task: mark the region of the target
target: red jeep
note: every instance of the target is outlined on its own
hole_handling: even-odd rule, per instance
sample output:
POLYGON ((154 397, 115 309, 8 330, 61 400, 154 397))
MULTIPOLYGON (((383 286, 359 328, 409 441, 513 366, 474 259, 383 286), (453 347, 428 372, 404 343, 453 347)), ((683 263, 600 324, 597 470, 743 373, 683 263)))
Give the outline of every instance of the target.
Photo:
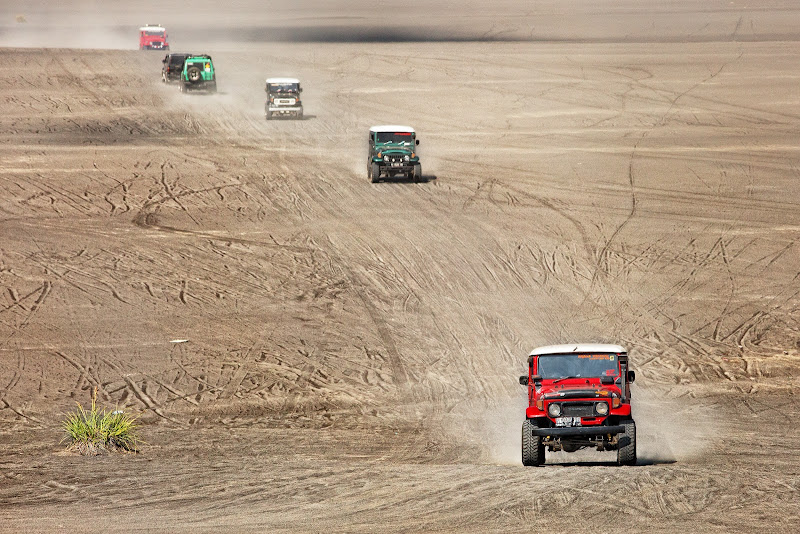
POLYGON ((139 50, 169 50, 169 45, 167 39, 166 29, 158 25, 151 25, 147 25, 139 28, 140 39, 139 40, 139 50))
POLYGON ((635 372, 628 369, 628 355, 626 349, 617 345, 591 344, 542 346, 531 352, 528 359, 528 374, 519 378, 520 384, 527 386, 529 403, 522 429, 522 463, 526 466, 537 466, 545 463, 545 446, 551 451, 573 452, 581 448, 594 447, 599 451, 616 450, 618 465, 632 465, 636 463, 636 426, 631 414, 630 385, 635 379, 635 372))

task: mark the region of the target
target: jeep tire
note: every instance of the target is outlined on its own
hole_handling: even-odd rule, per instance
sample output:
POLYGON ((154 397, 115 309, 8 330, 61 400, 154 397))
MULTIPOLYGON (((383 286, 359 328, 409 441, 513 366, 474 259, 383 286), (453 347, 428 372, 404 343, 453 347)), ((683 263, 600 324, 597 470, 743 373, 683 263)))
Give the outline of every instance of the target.
POLYGON ((522 428, 522 464, 525 466, 539 466, 545 464, 545 447, 540 436, 535 436, 531 433, 534 428, 538 428, 538 422, 527 418, 523 423, 522 428))
POLYGON ((199 68, 195 66, 192 66, 186 69, 186 77, 190 83, 195 84, 202 80, 202 76, 201 72, 199 68))
POLYGON ((372 183, 378 183, 380 180, 380 166, 376 163, 371 163, 370 165, 369 176, 372 183))
POLYGON ((636 426, 634 420, 624 420, 620 422, 625 428, 625 432, 619 435, 619 442, 617 452, 617 461, 618 465, 635 465, 637 460, 636 447, 636 426))
POLYGON ((413 167, 412 176, 411 175, 413 182, 417 183, 422 181, 421 164, 415 164, 413 167))

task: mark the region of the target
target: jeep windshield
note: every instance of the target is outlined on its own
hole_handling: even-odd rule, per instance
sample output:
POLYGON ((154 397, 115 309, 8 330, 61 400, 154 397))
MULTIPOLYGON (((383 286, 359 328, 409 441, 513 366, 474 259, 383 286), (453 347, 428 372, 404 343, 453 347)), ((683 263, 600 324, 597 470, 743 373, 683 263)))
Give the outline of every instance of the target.
POLYGON ((413 146, 413 134, 406 132, 377 132, 376 137, 377 135, 376 144, 388 144, 406 146, 413 146))
POLYGON ((268 92, 273 93, 295 93, 299 92, 299 84, 295 83, 290 83, 276 84, 270 83, 272 84, 268 84, 268 92))
POLYGON ((596 378, 606 376, 616 377, 618 373, 618 364, 617 355, 613 354, 560 354, 558 355, 541 355, 538 359, 537 374, 545 379, 590 378, 596 378))

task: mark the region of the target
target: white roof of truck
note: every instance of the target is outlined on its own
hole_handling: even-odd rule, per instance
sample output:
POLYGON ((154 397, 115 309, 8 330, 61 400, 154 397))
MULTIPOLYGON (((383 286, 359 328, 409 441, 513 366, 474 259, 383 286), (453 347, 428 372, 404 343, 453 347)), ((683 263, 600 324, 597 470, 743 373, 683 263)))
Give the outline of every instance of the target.
POLYGON ((415 133, 415 131, 412 127, 400 125, 381 125, 379 126, 374 126, 370 128, 370 132, 396 132, 415 133))
POLYGON ((606 344, 565 344, 561 345, 555 345, 539 347, 530 352, 530 356, 536 356, 546 354, 592 353, 608 353, 623 354, 627 353, 626 349, 618 345, 606 344))
POLYGON ((300 84, 299 80, 295 78, 267 78, 266 81, 267 84, 300 84))
POLYGON ((148 25, 139 28, 140 31, 166 31, 165 28, 157 25, 148 25))

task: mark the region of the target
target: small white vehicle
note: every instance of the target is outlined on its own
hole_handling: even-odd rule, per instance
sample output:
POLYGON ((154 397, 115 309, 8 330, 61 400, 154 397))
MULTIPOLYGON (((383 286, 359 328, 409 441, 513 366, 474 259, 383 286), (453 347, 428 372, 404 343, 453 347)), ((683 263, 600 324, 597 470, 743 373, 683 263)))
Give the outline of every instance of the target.
POLYGON ((265 91, 267 94, 267 100, 265 103, 265 116, 268 121, 274 116, 291 116, 300 119, 303 117, 303 109, 300 94, 302 91, 299 80, 294 78, 267 78, 265 85, 265 91))

